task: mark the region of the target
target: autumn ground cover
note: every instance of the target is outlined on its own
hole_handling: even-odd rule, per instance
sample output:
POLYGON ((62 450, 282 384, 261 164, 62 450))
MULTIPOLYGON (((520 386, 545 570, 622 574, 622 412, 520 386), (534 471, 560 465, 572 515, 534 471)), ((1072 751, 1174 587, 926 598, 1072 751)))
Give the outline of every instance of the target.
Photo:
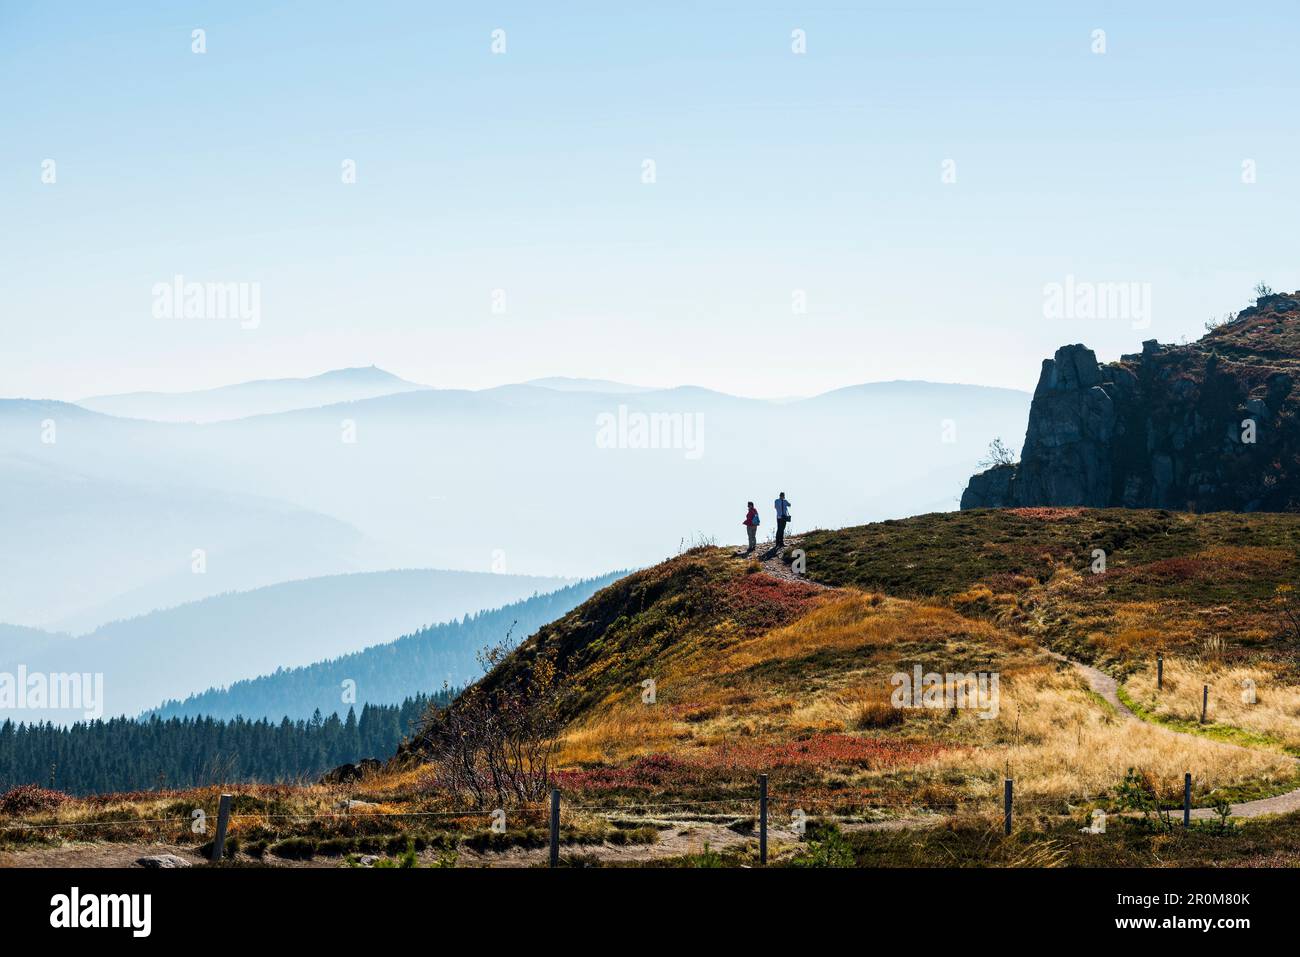
POLYGON ((1300 582, 1300 516, 1288 514, 1186 513, 1152 510, 1098 509, 977 510, 922 516, 847 529, 810 532, 802 538, 809 576, 824 582, 924 600, 944 599, 967 614, 1009 626, 1044 646, 1121 672, 1154 661, 1156 652, 1192 658, 1212 654, 1243 663, 1274 662, 1294 682, 1300 673, 1300 616, 1288 615, 1288 591, 1300 582))
POLYGON ((1256 665, 1228 663, 1211 656, 1190 659, 1170 658, 1164 662, 1163 682, 1159 684, 1155 667, 1144 668, 1129 675, 1122 689, 1129 704, 1145 718, 1190 732, 1246 743, 1259 748, 1273 748, 1300 756, 1300 687, 1290 683, 1290 672, 1268 661, 1256 665))
MULTIPOLYGON (((700 548, 622 579, 523 643, 484 679, 485 688, 518 679, 545 658, 562 675, 564 724, 552 765, 565 802, 562 829, 567 854, 608 846, 666 846, 691 822, 708 822, 751 835, 759 774, 767 774, 774 820, 805 812, 816 827, 844 826, 828 854, 860 863, 908 863, 921 853, 998 864, 1089 863, 1211 853, 1199 840, 1142 836, 1119 825, 1104 854, 1070 839, 1094 808, 1121 811, 1126 780, 1140 779, 1160 804, 1177 804, 1184 772, 1194 772, 1195 805, 1275 794, 1295 787, 1300 689, 1284 590, 1296 578, 1300 520, 1278 515, 1205 515, 1077 509, 1021 509, 1004 512, 952 513, 802 536, 810 578, 831 588, 776 575, 723 549, 700 548), (997 714, 975 707, 898 707, 896 678, 919 667, 927 674, 999 676, 997 714), (1044 647, 1099 664, 1121 679, 1121 691, 1146 722, 1122 721, 1069 667, 1042 654, 1044 647), (997 837, 1005 778, 1015 780, 1018 830, 1011 845, 997 837), (891 832, 852 830, 880 820, 913 824, 930 823, 910 846, 891 832), (1209 727, 1199 727, 1200 687, 1213 689, 1209 727), (1165 687, 1153 689, 1155 652, 1165 653, 1165 687), (1254 681, 1254 704, 1240 699, 1245 681, 1254 681), (1096 550, 1106 553, 1104 571, 1094 568, 1096 550)), ((238 786, 232 835, 245 859, 345 858, 360 853, 401 854, 410 846, 438 863, 462 854, 541 847, 547 826, 541 805, 509 808, 505 834, 490 831, 490 810, 438 792, 414 745, 382 772, 356 785, 238 786)), ((80 800, 29 795, 0 817, 0 848, 73 840, 76 828, 121 842, 156 837, 202 843, 188 828, 195 809, 214 817, 219 787, 190 792, 154 792, 80 800)), ((1292 835, 1295 824, 1251 823, 1247 845, 1264 855, 1271 836, 1292 835)), ((682 858, 692 866, 752 852, 747 839, 702 859, 682 858)), ((780 859, 795 861, 803 851, 791 844, 780 859)), ((943 677, 941 691, 954 691, 961 679, 943 677)))
POLYGON ((1058 809, 1104 803, 1130 767, 1141 767, 1164 793, 1174 794, 1186 770, 1195 768, 1199 795, 1284 790, 1294 779, 1293 763, 1283 755, 1235 749, 1209 739, 1173 736, 1152 727, 1126 725, 1088 694, 1075 674, 1042 656, 1033 641, 1012 629, 947 607, 845 589, 824 592, 806 614, 782 626, 745 637, 727 636, 725 657, 707 643, 677 649, 653 671, 657 702, 647 705, 636 680, 614 691, 568 729, 560 753, 561 779, 587 800, 645 802, 698 795, 701 800, 753 794, 755 774, 764 770, 779 800, 855 813, 904 814, 920 810, 961 807, 996 812, 1004 778, 1011 776, 1024 803, 1058 809), (919 665, 941 674, 991 671, 1000 674, 1001 705, 996 718, 982 718, 977 710, 948 708, 898 709, 891 704, 891 677, 919 665))

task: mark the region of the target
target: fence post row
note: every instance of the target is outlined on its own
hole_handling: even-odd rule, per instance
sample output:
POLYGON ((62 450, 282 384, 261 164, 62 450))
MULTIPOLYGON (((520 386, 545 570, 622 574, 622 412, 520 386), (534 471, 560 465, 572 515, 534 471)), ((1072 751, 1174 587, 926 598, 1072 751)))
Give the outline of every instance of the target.
MULTIPOLYGON (((213 864, 222 860, 230 821, 233 798, 232 794, 220 794, 216 831, 210 853, 210 859, 213 864)), ((766 865, 768 857, 768 815, 769 807, 768 774, 759 774, 759 847, 760 863, 766 865)), ((550 793, 549 866, 554 868, 559 866, 560 825, 560 790, 554 787, 550 793)), ((1007 777, 1004 781, 1004 834, 1010 836, 1013 830, 1014 781, 1007 777)), ((1190 827, 1192 804, 1192 772, 1185 772, 1182 805, 1184 827, 1190 827)), ((1203 691, 1208 694, 1208 685, 1203 691)), ((56 828, 61 825, 47 825, 56 828)))
POLYGON ((210 857, 211 862, 216 863, 222 859, 228 826, 232 799, 232 794, 222 794, 220 798, 216 833, 210 857))
POLYGON ((559 860, 560 814, 560 789, 552 789, 550 799, 549 855, 549 865, 552 869, 558 866, 559 860))

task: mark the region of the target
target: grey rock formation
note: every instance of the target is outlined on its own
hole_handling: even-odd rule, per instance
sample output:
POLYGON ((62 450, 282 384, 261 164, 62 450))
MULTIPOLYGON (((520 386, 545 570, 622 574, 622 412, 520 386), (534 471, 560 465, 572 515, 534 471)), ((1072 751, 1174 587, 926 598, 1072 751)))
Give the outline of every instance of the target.
POLYGON ((1290 344, 1300 340, 1300 295, 1269 296, 1196 344, 1166 347, 1150 339, 1140 351, 1103 366, 1084 344, 1065 345, 1043 364, 1031 407, 1020 463, 995 467, 972 477, 962 497, 961 508, 1060 506, 1163 508, 1195 510, 1300 510, 1300 422, 1293 385, 1300 370, 1300 358, 1290 344))

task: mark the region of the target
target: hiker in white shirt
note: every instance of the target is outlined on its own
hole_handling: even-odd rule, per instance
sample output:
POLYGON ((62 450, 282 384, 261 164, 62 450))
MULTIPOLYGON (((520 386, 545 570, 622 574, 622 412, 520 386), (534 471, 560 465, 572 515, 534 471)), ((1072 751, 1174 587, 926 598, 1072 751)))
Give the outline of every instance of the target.
POLYGON ((784 531, 790 519, 790 502, 786 501, 785 493, 781 492, 774 502, 777 520, 777 527, 774 546, 779 548, 784 546, 784 531))

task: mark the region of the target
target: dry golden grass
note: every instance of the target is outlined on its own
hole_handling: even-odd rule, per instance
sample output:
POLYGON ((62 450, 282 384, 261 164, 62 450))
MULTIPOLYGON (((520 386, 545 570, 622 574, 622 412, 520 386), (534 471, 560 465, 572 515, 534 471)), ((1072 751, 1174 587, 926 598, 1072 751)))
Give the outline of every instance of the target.
POLYGON ((1300 747, 1300 687, 1284 682, 1276 667, 1266 663, 1254 666, 1223 665, 1214 660, 1202 660, 1166 657, 1164 664, 1164 688, 1157 693, 1155 667, 1141 671, 1126 680, 1125 689, 1135 703, 1160 717, 1196 722, 1200 720, 1203 686, 1210 686, 1207 721, 1240 728, 1275 739, 1287 746, 1300 747), (1249 682, 1254 682, 1254 703, 1248 703, 1243 697, 1249 682))
MULTIPOLYGON (((1257 602, 1236 604, 1206 604, 1171 598, 1156 600, 1099 600, 1092 575, 1059 566, 1042 590, 1042 600, 1037 609, 1037 628, 1031 615, 1029 629, 1045 635, 1047 618, 1067 621, 1103 659, 1119 662, 1152 657, 1160 650, 1181 649, 1201 650, 1230 636, 1237 645, 1248 646, 1268 642, 1275 636, 1278 624, 1276 611, 1257 602)), ((1225 565, 1237 571, 1276 560, 1277 549, 1240 549, 1246 556, 1233 555, 1230 563, 1223 549, 1212 549, 1196 557, 1220 569, 1225 565)))
MULTIPOLYGON (((723 657, 680 656, 657 678, 659 702, 648 707, 632 688, 571 729, 561 747, 558 766, 615 764, 653 752, 687 756, 729 741, 778 742, 822 732, 932 740, 950 748, 905 770, 907 794, 946 794, 959 800, 996 801, 1005 774, 1014 777, 1018 794, 1026 800, 1077 801, 1100 796, 1118 784, 1130 767, 1142 770, 1161 786, 1174 788, 1190 770, 1205 788, 1276 782, 1294 776, 1294 763, 1285 756, 1228 745, 1118 718, 1087 693, 1076 676, 1045 661, 1029 641, 988 622, 964 618, 953 609, 844 590, 791 624, 733 645, 723 657), (919 648, 938 671, 945 661, 993 660, 1001 676, 1000 714, 994 719, 982 719, 975 710, 899 710, 891 705, 889 676, 898 669, 900 650, 919 648), (806 668, 777 667, 781 662, 806 663, 806 668)), ((825 768, 826 776, 845 786, 889 789, 891 780, 900 787, 902 771, 825 768)), ((1278 705, 1278 721, 1300 702, 1290 696, 1278 705)))
MULTIPOLYGON (((349 789, 339 786, 309 785, 224 785, 183 790, 71 799, 52 811, 34 812, 0 824, 1 833, 5 823, 41 826, 44 839, 56 842, 74 837, 95 840, 175 840, 200 842, 204 839, 191 829, 193 809, 202 809, 209 823, 215 822, 222 793, 233 793, 238 797, 227 834, 238 838, 267 819, 267 815, 307 818, 337 813, 340 802, 350 796, 349 789), (52 824, 67 825, 66 829, 44 828, 52 824)), ((353 809, 352 814, 375 813, 393 809, 387 805, 353 809)), ((13 830, 7 836, 33 836, 31 832, 13 830)))
POLYGON ((973 748, 959 759, 941 756, 937 765, 982 772, 978 780, 995 783, 1005 773, 1015 780, 1018 795, 1057 799, 1095 797, 1118 784, 1129 767, 1145 771, 1164 788, 1179 786, 1185 772, 1191 771, 1205 787, 1223 787, 1251 782, 1287 780, 1294 776, 1294 761, 1282 755, 1245 749, 1201 738, 1177 734, 1160 727, 1116 717, 1083 691, 1080 681, 1074 674, 1046 665, 1003 682, 1001 713, 997 721, 980 722, 971 714, 964 729, 973 748))
POLYGON ((674 719, 671 707, 643 704, 638 697, 633 701, 618 701, 610 704, 591 719, 569 729, 563 737, 556 758, 557 766, 619 763, 632 757, 667 750, 692 734, 685 722, 674 719))
POLYGON ((774 659, 804 657, 814 651, 841 651, 895 645, 904 642, 938 642, 947 644, 955 640, 987 640, 1010 648, 1021 649, 1029 647, 1029 642, 1004 632, 987 622, 965 618, 953 609, 847 590, 796 621, 750 640, 731 651, 725 662, 726 671, 737 671, 774 659))
POLYGON ((895 649, 907 642, 929 644, 934 661, 962 659, 993 641, 1021 653, 1031 647, 1027 641, 1005 635, 988 623, 966 619, 950 609, 849 590, 837 593, 794 623, 731 645, 724 654, 675 655, 656 676, 658 700, 655 705, 642 704, 638 687, 603 702, 589 717, 568 729, 559 753, 559 766, 618 762, 636 756, 685 747, 704 747, 745 736, 773 742, 820 732, 859 732, 867 728, 894 727, 909 721, 927 725, 933 713, 900 712, 889 703, 891 688, 888 678, 897 668, 872 662, 879 657, 891 658, 895 649), (751 677, 749 670, 824 654, 861 653, 861 661, 841 661, 832 669, 812 665, 798 675, 751 677))

